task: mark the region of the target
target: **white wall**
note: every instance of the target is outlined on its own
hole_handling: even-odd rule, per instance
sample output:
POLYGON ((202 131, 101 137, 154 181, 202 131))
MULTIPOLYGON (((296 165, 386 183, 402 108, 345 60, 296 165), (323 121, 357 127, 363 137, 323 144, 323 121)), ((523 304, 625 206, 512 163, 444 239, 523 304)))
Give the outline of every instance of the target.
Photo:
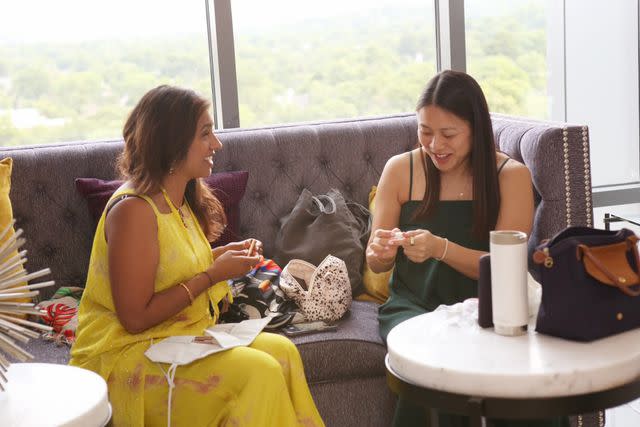
POLYGON ((634 0, 565 0, 566 70, 566 121, 589 125, 591 146, 592 180, 594 186, 639 181, 639 106, 640 100, 638 86, 638 2, 634 0))

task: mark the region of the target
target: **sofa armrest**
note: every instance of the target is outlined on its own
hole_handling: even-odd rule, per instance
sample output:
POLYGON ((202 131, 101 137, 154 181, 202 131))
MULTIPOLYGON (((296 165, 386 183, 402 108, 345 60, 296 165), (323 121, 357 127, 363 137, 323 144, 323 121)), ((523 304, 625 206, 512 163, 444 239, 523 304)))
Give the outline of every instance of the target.
POLYGON ((534 188, 536 209, 533 228, 529 242, 530 251, 542 240, 550 237, 568 226, 593 226, 593 215, 588 126, 582 126, 512 117, 492 113, 493 126, 497 147, 508 155, 526 165, 531 171, 534 188))

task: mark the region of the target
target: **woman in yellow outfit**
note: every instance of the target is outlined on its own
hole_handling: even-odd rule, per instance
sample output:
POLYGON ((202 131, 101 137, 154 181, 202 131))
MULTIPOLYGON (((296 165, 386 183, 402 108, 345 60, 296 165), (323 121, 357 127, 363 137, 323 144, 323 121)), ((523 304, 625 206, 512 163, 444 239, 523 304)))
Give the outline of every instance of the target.
POLYGON ((79 324, 70 364, 95 371, 107 381, 115 426, 158 426, 167 424, 168 414, 174 426, 324 426, 307 386, 299 353, 291 341, 279 335, 261 333, 249 347, 240 347, 214 354, 177 368, 170 402, 169 389, 165 375, 168 365, 151 362, 144 354, 151 344, 169 336, 200 335, 217 320, 219 303, 228 296, 227 279, 246 274, 261 258, 262 244, 257 240, 255 253, 249 253, 250 239, 211 250, 208 244, 220 235, 226 221, 221 204, 199 179, 210 175, 215 152, 223 147, 213 132, 208 102, 191 91, 169 86, 160 86, 148 92, 130 114, 124 128, 125 147, 119 163, 120 171, 128 180, 112 196, 98 224, 93 245, 86 287, 79 309, 79 324))

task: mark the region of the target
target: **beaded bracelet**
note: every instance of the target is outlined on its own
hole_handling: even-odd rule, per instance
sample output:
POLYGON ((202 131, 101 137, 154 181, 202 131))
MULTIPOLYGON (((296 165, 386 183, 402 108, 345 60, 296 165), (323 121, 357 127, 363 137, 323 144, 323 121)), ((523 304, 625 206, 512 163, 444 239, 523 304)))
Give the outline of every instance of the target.
POLYGON ((439 257, 434 258, 438 261, 441 261, 445 259, 448 249, 449 242, 447 238, 444 238, 445 242, 445 247, 442 256, 438 258, 439 257))
POLYGON ((190 305, 192 305, 194 301, 194 299, 192 293, 186 284, 182 282, 180 282, 179 285, 183 287, 187 293, 188 297, 190 301, 190 305))

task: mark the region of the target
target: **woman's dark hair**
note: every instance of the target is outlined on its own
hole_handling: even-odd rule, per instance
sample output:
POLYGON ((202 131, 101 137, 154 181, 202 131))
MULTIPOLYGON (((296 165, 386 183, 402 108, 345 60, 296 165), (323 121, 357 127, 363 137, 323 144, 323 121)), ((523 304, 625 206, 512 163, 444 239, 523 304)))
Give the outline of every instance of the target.
MULTIPOLYGON (((162 179, 169 173, 172 166, 185 159, 196 134, 198 121, 202 114, 209 109, 210 103, 193 91, 172 86, 162 85, 151 90, 145 94, 131 112, 123 128, 124 149, 118 160, 118 169, 124 178, 130 180, 137 191, 143 194, 152 194, 160 191, 162 179)), ((208 239, 212 242, 220 236, 226 225, 226 219, 222 205, 201 179, 193 179, 187 183, 185 196, 208 239)))
MULTIPOLYGON (((416 109, 417 111, 427 106, 436 106, 453 114, 468 123, 471 129, 472 146, 470 156, 470 162, 472 170, 473 196, 472 206, 473 212, 473 223, 472 234, 478 239, 486 239, 489 232, 495 228, 500 206, 500 197, 496 159, 496 148, 488 106, 484 95, 478 83, 469 75, 462 72, 447 70, 439 73, 430 80, 419 99, 416 109)), ((423 166, 427 183, 423 200, 415 214, 415 218, 426 218, 433 214, 440 197, 440 173, 429 156, 424 156, 423 166)))

